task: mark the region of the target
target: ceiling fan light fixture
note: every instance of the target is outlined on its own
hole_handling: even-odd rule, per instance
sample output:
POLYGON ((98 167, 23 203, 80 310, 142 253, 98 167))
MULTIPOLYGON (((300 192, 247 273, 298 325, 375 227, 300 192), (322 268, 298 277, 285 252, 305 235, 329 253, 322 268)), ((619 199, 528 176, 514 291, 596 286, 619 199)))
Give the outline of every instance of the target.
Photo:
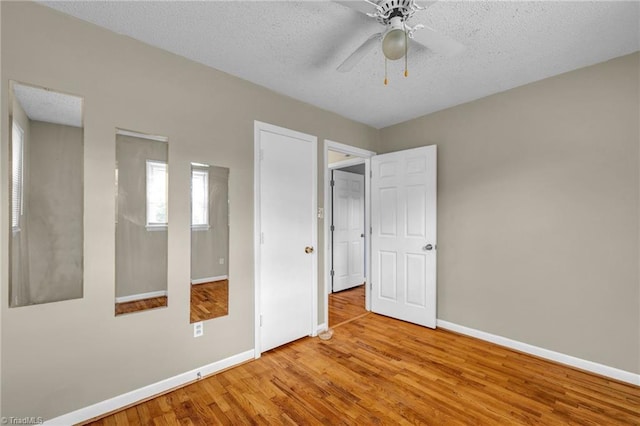
POLYGON ((387 32, 384 37, 382 43, 382 50, 385 57, 390 60, 396 60, 400 59, 405 55, 407 48, 407 39, 405 30, 396 28, 387 32))

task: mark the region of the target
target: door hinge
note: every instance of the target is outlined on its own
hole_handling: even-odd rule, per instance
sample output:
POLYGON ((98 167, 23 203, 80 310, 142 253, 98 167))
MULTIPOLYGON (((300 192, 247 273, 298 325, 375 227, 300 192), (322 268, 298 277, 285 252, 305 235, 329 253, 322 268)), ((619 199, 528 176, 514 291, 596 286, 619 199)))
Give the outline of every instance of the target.
POLYGON ((263 323, 263 317, 264 316, 260 315, 260 327, 262 327, 263 323))
POLYGON ((264 234, 265 233, 261 232, 260 237, 260 243, 263 244, 264 244, 264 234))
POLYGON ((373 173, 371 169, 370 171, 370 178, 374 177, 373 176, 373 173))
POLYGON ((262 149, 260 149, 259 153, 259 157, 261 161, 264 160, 264 150, 262 149))
POLYGON ((330 182, 330 186, 333 187, 335 186, 335 180, 331 180, 330 182))
POLYGON ((333 225, 331 225, 330 229, 332 232, 335 231, 335 226, 333 225))
POLYGON ((330 271, 330 276, 333 277, 334 277, 335 273, 335 271, 333 270, 330 271))
POLYGON ((372 227, 370 227, 370 235, 372 235, 372 227))

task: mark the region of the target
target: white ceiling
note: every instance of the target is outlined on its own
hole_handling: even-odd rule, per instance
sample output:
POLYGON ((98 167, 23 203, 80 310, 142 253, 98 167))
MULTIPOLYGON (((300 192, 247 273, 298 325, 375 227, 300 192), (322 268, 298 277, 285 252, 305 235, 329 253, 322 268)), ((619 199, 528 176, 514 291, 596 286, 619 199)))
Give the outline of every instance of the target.
POLYGON ((515 87, 640 50, 640 3, 635 1, 621 2, 552 1, 461 2, 441 1, 414 16, 412 23, 423 23, 463 43, 468 48, 455 58, 443 57, 421 47, 409 52, 409 78, 403 78, 403 60, 389 63, 389 86, 384 86, 384 60, 380 49, 375 49, 349 73, 335 72, 336 67, 368 37, 383 29, 375 20, 342 5, 327 1, 249 1, 155 2, 137 1, 77 1, 69 2, 47 1, 47 6, 266 87, 278 92, 377 128, 384 127, 515 87))
POLYGON ((27 116, 32 120, 77 127, 82 127, 82 98, 71 95, 65 94, 42 88, 24 85, 15 82, 12 86, 15 98, 22 108, 27 116))

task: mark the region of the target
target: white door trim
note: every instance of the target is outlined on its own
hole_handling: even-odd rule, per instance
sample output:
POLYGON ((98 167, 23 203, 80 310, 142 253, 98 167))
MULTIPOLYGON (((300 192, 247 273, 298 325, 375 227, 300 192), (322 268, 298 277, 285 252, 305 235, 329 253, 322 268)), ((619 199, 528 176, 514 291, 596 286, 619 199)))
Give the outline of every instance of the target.
MULTIPOLYGON (((267 131, 278 134, 307 141, 313 144, 312 155, 313 172, 312 177, 312 209, 311 213, 315 219, 317 208, 317 137, 255 120, 254 125, 254 289, 255 293, 254 310, 254 349, 255 359, 260 358, 262 352, 261 347, 260 316, 261 299, 260 295, 261 283, 260 279, 261 273, 260 245, 261 225, 260 220, 261 214, 260 205, 260 131, 267 131)), ((317 277, 318 273, 317 248, 312 260, 312 321, 310 333, 313 337, 317 334, 318 314, 318 298, 317 294, 318 282, 317 277)), ((317 227, 317 220, 313 219, 312 224, 312 246, 318 248, 317 227)))
POLYGON ((330 289, 330 266, 329 256, 331 247, 330 244, 330 218, 327 210, 330 205, 330 167, 328 163, 328 151, 331 150, 345 154, 349 154, 364 159, 365 167, 365 240, 367 268, 366 274, 367 278, 367 284, 365 287, 365 308, 370 311, 369 283, 371 274, 370 249, 370 218, 371 214, 370 209, 370 157, 376 155, 375 152, 355 147, 341 143, 325 139, 323 152, 324 158, 323 164, 324 174, 324 245, 323 249, 324 275, 324 316, 327 329, 329 325, 329 302, 328 297, 330 289))

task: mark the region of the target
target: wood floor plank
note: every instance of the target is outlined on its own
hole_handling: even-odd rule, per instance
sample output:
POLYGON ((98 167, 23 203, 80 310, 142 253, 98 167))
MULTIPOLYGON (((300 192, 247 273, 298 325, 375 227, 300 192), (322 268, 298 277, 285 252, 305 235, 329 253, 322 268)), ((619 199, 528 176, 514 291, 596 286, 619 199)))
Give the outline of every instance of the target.
POLYGON ((191 285, 190 306, 190 322, 192 323, 228 315, 229 284, 227 279, 200 284, 191 285))
POLYGON ((265 353, 257 360, 223 372, 92 423, 96 425, 164 425, 168 424, 195 425, 329 424, 334 425, 405 425, 414 424, 443 425, 640 425, 640 388, 551 362, 476 339, 443 330, 432 330, 374 314, 358 317, 365 302, 358 296, 345 295, 336 306, 343 311, 331 318, 339 322, 331 340, 325 341, 315 338, 306 338, 265 353), (350 302, 363 305, 358 307, 348 306, 350 302))
POLYGON ((126 314, 164 307, 168 306, 168 300, 167 296, 161 296, 146 299, 129 302, 117 303, 115 305, 115 316, 126 314))

